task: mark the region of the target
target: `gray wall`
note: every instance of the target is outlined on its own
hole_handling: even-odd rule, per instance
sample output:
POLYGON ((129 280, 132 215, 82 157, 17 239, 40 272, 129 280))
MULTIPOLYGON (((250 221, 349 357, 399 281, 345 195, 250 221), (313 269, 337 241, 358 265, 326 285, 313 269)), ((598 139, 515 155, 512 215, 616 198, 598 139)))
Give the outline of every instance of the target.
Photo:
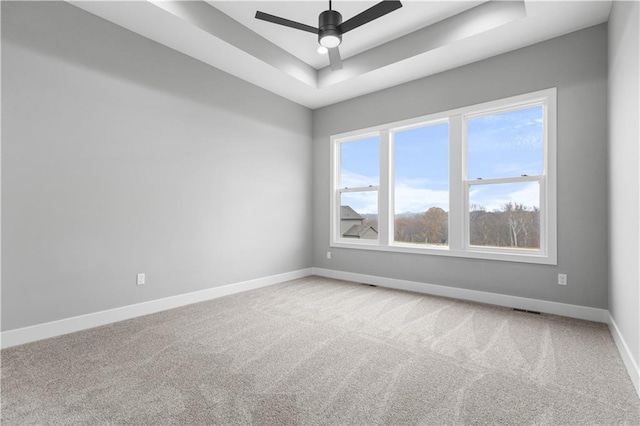
POLYGON ((29 3, 2 2, 2 329, 7 330, 179 294, 310 267, 312 230, 311 167, 311 111, 61 2, 29 3), (136 287, 135 274, 145 271, 148 284, 136 287))
POLYGON ((316 214, 314 232, 314 266, 331 269, 532 298, 607 309, 607 282, 608 276, 607 235, 607 26, 601 25, 483 61, 314 111, 314 207, 316 214), (329 247, 329 135, 542 89, 558 87, 558 266, 464 259, 448 257, 331 248, 333 259, 327 260, 325 254, 329 247), (556 285, 558 272, 568 273, 569 285, 565 287, 556 285))
POLYGON ((609 25, 609 207, 610 229, 610 268, 609 311, 627 344, 636 364, 640 364, 640 176, 638 169, 640 162, 640 123, 640 86, 639 82, 640 70, 640 4, 636 2, 613 2, 609 25))
MULTIPOLYGON (((607 28, 603 25, 423 79, 314 111, 301 107, 63 3, 2 3, 2 330, 7 330, 312 266, 602 308, 608 308, 607 155, 607 28), (558 87, 559 266, 553 266, 332 248, 332 260, 324 258, 329 246, 329 135, 554 86, 558 87), (555 285, 557 272, 569 273, 568 287, 555 285), (148 284, 135 286, 135 273, 146 272, 148 284)), ((613 290, 611 308, 622 318, 638 306, 623 302, 631 290, 613 290)), ((625 243, 615 237, 612 243, 625 251, 625 243)), ((612 97, 613 104, 623 105, 620 97, 612 97)))

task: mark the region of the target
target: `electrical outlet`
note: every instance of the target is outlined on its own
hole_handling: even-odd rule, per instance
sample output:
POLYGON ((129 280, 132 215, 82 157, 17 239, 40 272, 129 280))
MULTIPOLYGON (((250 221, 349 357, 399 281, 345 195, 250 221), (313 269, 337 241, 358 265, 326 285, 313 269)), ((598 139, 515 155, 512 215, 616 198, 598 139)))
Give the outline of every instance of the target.
POLYGON ((326 257, 327 259, 331 259, 331 252, 329 251, 327 251, 326 257))
POLYGON ((557 284, 560 285, 564 285, 566 286, 568 281, 567 274, 558 274, 558 280, 557 284))
POLYGON ((146 278, 145 273, 140 273, 138 274, 137 275, 137 285, 144 285, 146 281, 146 278))

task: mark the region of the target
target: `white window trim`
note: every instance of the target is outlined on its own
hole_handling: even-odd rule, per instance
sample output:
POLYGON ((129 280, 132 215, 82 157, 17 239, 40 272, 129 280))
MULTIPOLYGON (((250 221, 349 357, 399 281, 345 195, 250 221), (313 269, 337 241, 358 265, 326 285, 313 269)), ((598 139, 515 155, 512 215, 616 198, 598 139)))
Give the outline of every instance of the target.
MULTIPOLYGON (((557 265, 557 259, 557 88, 551 88, 535 92, 414 118, 334 135, 330 139, 331 193, 330 212, 330 247, 370 250, 518 262, 557 265), (392 132, 447 121, 449 125, 449 247, 424 246, 418 247, 404 243, 394 243, 392 221, 394 196, 393 149, 392 132), (477 116, 516 109, 537 103, 544 105, 545 125, 543 148, 545 154, 543 174, 539 176, 530 176, 513 178, 485 179, 476 182, 466 178, 466 135, 464 121, 477 116), (468 240, 468 185, 510 182, 540 181, 540 249, 483 247, 469 245, 468 240), (380 139, 380 184, 375 189, 378 193, 378 212, 379 240, 355 240, 343 238, 339 235, 340 194, 345 190, 338 187, 340 179, 340 143, 365 138, 378 135, 380 139)), ((372 188, 354 188, 350 190, 375 190, 372 188)))

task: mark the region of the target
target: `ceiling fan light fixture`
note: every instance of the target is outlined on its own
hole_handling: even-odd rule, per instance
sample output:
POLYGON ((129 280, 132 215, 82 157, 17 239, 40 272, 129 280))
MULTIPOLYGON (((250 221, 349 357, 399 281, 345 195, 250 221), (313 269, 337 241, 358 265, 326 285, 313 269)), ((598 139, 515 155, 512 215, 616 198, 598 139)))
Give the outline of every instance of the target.
POLYGON ((340 45, 342 38, 342 34, 338 27, 342 22, 342 16, 338 11, 332 10, 326 10, 319 15, 318 38, 320 45, 329 48, 334 48, 340 45))
POLYGON ((340 45, 341 41, 341 38, 339 34, 324 33, 320 36, 319 41, 320 45, 326 48, 334 48, 340 45))
POLYGON ((328 53, 330 66, 332 71, 342 69, 342 61, 338 47, 341 43, 343 34, 370 22, 382 17, 395 10, 403 6, 399 0, 383 0, 374 5, 344 22, 342 22, 342 16, 339 12, 332 9, 332 2, 329 0, 329 10, 325 10, 319 15, 317 28, 309 25, 259 11, 256 12, 255 18, 261 20, 284 26, 317 35, 319 44, 318 53, 323 54, 328 53))

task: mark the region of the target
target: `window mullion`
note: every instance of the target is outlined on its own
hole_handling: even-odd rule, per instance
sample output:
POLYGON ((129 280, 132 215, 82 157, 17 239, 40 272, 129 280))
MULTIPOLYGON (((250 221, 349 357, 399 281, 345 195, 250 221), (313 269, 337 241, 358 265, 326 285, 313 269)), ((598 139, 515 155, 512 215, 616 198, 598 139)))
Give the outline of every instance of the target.
POLYGON ((390 131, 387 129, 382 129, 379 134, 380 142, 380 186, 378 196, 379 207, 378 216, 379 238, 379 245, 388 246, 392 240, 393 224, 392 222, 393 218, 392 207, 393 209, 393 195, 392 174, 391 165, 393 160, 392 156, 390 138, 390 131))
POLYGON ((465 194, 463 181, 465 177, 464 171, 462 119, 460 115, 450 117, 449 124, 449 212, 449 246, 450 250, 462 250, 464 245, 465 213, 465 194))
POLYGON ((331 239, 330 243, 339 239, 340 205, 340 191, 338 189, 341 176, 341 170, 340 166, 341 162, 339 143, 336 138, 332 137, 330 147, 330 158, 332 175, 331 178, 331 199, 330 204, 331 212, 330 229, 331 239))

